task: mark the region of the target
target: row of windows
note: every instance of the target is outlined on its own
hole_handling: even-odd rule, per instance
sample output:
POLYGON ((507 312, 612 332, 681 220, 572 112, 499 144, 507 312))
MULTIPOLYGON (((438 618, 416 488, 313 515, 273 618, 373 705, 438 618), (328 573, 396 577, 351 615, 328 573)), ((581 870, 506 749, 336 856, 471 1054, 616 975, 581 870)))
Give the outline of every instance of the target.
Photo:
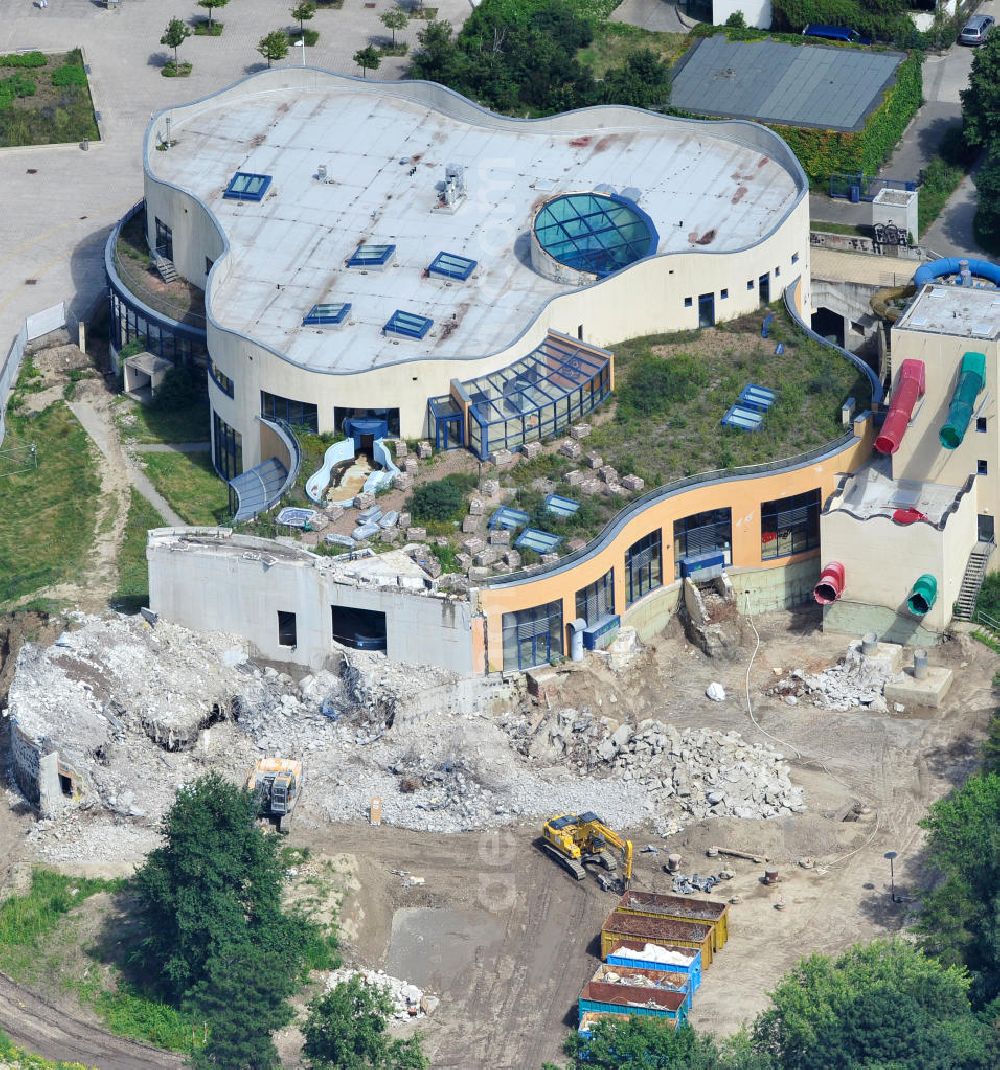
POLYGON ((209 357, 208 366, 209 375, 217 387, 230 398, 234 398, 234 381, 217 367, 211 357, 209 357))
POLYGON ((243 472, 242 445, 242 435, 222 420, 217 413, 213 413, 213 462, 218 473, 227 482, 243 472))
MULTIPOLYGON (((564 637, 561 600, 503 615, 503 664, 505 670, 526 669, 563 655, 564 637)), ((819 546, 821 493, 818 489, 761 504, 761 558, 770 560, 811 550, 819 546)), ((726 564, 731 564, 732 515, 730 509, 718 509, 677 519, 673 524, 675 576, 680 576, 682 558, 721 553, 726 564)), ((630 545, 625 555, 624 567, 626 609, 664 584, 662 532, 657 529, 630 545)), ((576 618, 583 618, 590 628, 615 613, 614 567, 598 579, 577 591, 575 601, 576 618)))
POLYGON ((267 393, 261 391, 261 415, 265 418, 282 420, 291 427, 314 434, 318 433, 318 414, 316 405, 267 393))
POLYGON ((109 293, 110 316, 109 321, 109 341, 115 350, 119 352, 128 345, 138 343, 147 351, 171 360, 178 364, 202 364, 206 351, 203 332, 193 331, 189 332, 163 324, 148 317, 113 289, 109 293))
MULTIPOLYGON (((761 293, 761 300, 765 303, 770 303, 770 277, 767 273, 755 280, 751 279, 746 282, 746 292, 751 292, 759 286, 761 293)), ((698 298, 699 308, 703 310, 706 304, 714 301, 714 293, 700 294, 698 298)), ((719 292, 719 300, 728 300, 730 295, 729 288, 722 288, 719 292)), ((684 297, 684 308, 692 308, 695 300, 692 296, 684 297)), ((773 275, 775 279, 782 277, 780 265, 775 267, 773 275)), ((796 265, 799 259, 799 253, 793 253, 791 259, 791 264, 796 265)))

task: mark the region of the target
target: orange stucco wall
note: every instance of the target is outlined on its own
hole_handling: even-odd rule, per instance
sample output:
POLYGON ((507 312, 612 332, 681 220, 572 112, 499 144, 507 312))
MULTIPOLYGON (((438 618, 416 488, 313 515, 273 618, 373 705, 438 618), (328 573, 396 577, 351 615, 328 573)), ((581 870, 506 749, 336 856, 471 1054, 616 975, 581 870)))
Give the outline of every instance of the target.
POLYGON ((562 600, 565 645, 565 627, 576 618, 576 592, 614 568, 614 592, 616 613, 623 613, 626 607, 625 553, 633 543, 657 529, 661 531, 664 583, 672 582, 674 565, 673 521, 705 511, 727 508, 732 510, 732 567, 778 568, 814 555, 819 551, 765 561, 761 558, 760 504, 819 488, 823 501, 833 492, 840 476, 861 466, 871 454, 873 435, 872 420, 866 419, 855 424, 856 438, 838 453, 821 461, 754 477, 746 477, 690 488, 653 504, 628 521, 612 542, 597 554, 560 573, 539 575, 537 579, 509 586, 488 587, 481 590, 478 603, 486 619, 486 652, 489 672, 503 669, 502 620, 504 613, 562 600))

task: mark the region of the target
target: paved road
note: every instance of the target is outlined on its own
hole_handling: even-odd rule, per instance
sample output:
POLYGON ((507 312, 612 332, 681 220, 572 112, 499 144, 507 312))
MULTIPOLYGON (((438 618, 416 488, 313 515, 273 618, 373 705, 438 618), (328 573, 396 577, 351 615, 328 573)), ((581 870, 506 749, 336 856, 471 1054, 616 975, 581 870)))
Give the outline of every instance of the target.
POLYGON ((0 1024, 17 1045, 50 1059, 77 1062, 104 1070, 136 1070, 141 1067, 176 1069, 185 1064, 181 1057, 109 1034, 43 999, 17 984, 5 974, 0 973, 0 1024))
MULTIPOLYGON (((925 104, 905 132, 893 155, 879 173, 884 177, 915 181, 937 150, 946 131, 961 122, 960 91, 967 86, 974 50, 956 45, 943 54, 928 56, 923 69, 925 104)), ((923 236, 923 244, 941 255, 982 255, 972 235, 972 219, 975 209, 975 191, 971 179, 967 178, 948 204, 939 219, 923 236)), ((812 218, 845 223, 871 223, 871 204, 852 205, 847 201, 831 199, 814 193, 811 197, 812 218)), ((992 0, 979 6, 978 11, 1000 16, 1000 0, 992 0)))
MULTIPOLYGON (((162 107, 202 97, 264 66, 254 46, 264 33, 292 22, 286 10, 293 5, 272 0, 242 0, 222 10, 225 32, 220 38, 191 37, 182 47, 182 58, 194 62, 193 76, 183 80, 162 78, 160 69, 168 51, 158 43, 169 17, 197 11, 193 2, 174 11, 157 0, 124 0, 120 10, 108 11, 89 0, 51 0, 47 9, 35 8, 29 0, 0 0, 0 52, 34 48, 52 52, 82 46, 91 71, 91 84, 105 140, 83 152, 78 145, 0 150, 0 181, 5 209, 0 215, 0 358, 27 315, 65 299, 70 320, 86 316, 104 292, 102 248, 111 227, 143 194, 140 143, 151 113, 162 107)), ((367 9, 363 0, 345 0, 343 9, 318 12, 311 25, 321 33, 319 44, 307 52, 310 63, 341 73, 357 74, 353 53, 384 32, 377 18, 393 1, 379 0, 377 10, 367 9)), ((459 25, 472 9, 468 0, 435 0, 442 16, 459 25)), ((380 78, 398 78, 406 60, 386 59, 379 70, 380 78)), ((399 36, 413 47, 421 22, 414 21, 399 36)), ((282 64, 302 62, 297 49, 282 64)))
POLYGON ((199 442, 163 443, 133 443, 130 448, 134 451, 140 453, 174 452, 183 453, 190 453, 207 452, 211 450, 211 441, 199 442))

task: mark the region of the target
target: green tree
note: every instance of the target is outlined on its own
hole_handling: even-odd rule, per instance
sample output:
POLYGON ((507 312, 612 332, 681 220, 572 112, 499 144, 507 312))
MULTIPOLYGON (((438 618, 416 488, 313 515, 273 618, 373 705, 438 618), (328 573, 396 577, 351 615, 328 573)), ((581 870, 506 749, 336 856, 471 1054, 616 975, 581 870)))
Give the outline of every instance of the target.
POLYGON ((419 1034, 402 1040, 389 1035, 387 1022, 392 1009, 388 996, 381 990, 364 984, 355 976, 310 1002, 303 1031, 305 1039, 303 1050, 309 1070, 423 1070, 430 1065, 422 1051, 419 1034))
POLYGON ((299 22, 299 26, 300 36, 304 38, 305 33, 304 22, 312 19, 316 12, 316 4, 310 0, 305 0, 290 11, 291 17, 299 22))
POLYGON ((408 16, 401 8, 397 7, 388 10, 380 16, 380 20, 383 25, 392 32, 392 46, 395 47, 396 41, 395 35, 397 30, 401 30, 405 28, 408 22, 408 16))
POLYGON ((753 1048, 760 1054, 772 1056, 780 1067, 790 1070, 828 1070, 832 1067, 849 1067, 853 1070, 980 1070, 990 1067, 990 1030, 972 1014, 968 998, 969 979, 961 968, 941 964, 903 940, 887 940, 854 947, 836 958, 813 954, 785 976, 771 996, 773 1007, 759 1016, 753 1026, 753 1048))
POLYGON ((230 0, 197 0, 197 4, 208 11, 208 24, 210 30, 213 27, 214 9, 226 6, 230 0))
POLYGON ((372 46, 369 46, 356 52, 353 57, 354 60, 363 71, 363 75, 366 79, 368 70, 377 70, 381 62, 381 58, 377 50, 372 46))
MULTIPOLYGON (((997 134, 989 147, 986 158, 974 177, 978 195, 978 202, 974 222, 974 233, 978 243, 991 252, 1000 253, 1000 134, 997 134)), ((1000 41, 1000 33, 996 37, 1000 41)))
POLYGON ((157 976, 165 993, 179 1005, 208 971, 224 942, 246 933, 265 952, 278 954, 283 963, 291 953, 302 954, 310 932, 306 922, 282 913, 281 896, 284 877, 277 838, 267 834, 257 825, 253 795, 211 774, 181 788, 163 823, 164 846, 152 851, 132 882, 148 923, 148 935, 138 949, 139 958, 150 976, 157 976))
POLYGON ((670 68, 649 49, 639 49, 628 54, 623 65, 609 70, 606 74, 602 84, 604 101, 608 103, 629 105, 637 107, 664 109, 670 101, 670 68))
POLYGON ((259 41, 256 49, 267 61, 268 68, 270 68, 273 60, 279 60, 286 56, 290 47, 290 40, 288 34, 283 30, 275 30, 262 37, 259 41))
POLYGON ((948 964, 965 964, 972 976, 972 1000, 977 1007, 1000 997, 1000 774, 991 772, 975 777, 932 806, 922 825, 928 832, 927 859, 930 868, 939 872, 944 881, 925 895, 918 927, 924 948, 948 964))
POLYGON ((964 134, 968 145, 988 149, 1000 139, 1000 34, 993 32, 984 44, 977 49, 973 58, 968 87, 960 92, 962 105, 964 134))
POLYGON ((171 47, 174 51, 174 64, 178 64, 178 47, 191 35, 191 31, 181 19, 173 18, 168 22, 165 32, 160 40, 161 44, 171 47))
MULTIPOLYGON (((988 724, 987 736, 983 744, 982 750, 983 766, 982 771, 984 775, 995 774, 1000 774, 1000 709, 995 709, 988 724)), ((996 676, 994 682, 994 688, 998 687, 996 676)))
POLYGON ((747 29, 746 19, 742 10, 737 10, 730 14, 725 21, 725 26, 730 28, 741 29, 747 29))

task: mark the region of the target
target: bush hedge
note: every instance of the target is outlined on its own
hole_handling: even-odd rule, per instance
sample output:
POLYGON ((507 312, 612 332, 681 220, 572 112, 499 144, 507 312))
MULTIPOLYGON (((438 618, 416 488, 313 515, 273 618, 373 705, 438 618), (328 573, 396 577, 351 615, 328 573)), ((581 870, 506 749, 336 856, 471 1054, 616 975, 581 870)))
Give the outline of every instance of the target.
POLYGON ((45 66, 47 62, 46 56, 42 53, 37 51, 32 52, 0 55, 0 67, 14 67, 33 68, 45 66))

